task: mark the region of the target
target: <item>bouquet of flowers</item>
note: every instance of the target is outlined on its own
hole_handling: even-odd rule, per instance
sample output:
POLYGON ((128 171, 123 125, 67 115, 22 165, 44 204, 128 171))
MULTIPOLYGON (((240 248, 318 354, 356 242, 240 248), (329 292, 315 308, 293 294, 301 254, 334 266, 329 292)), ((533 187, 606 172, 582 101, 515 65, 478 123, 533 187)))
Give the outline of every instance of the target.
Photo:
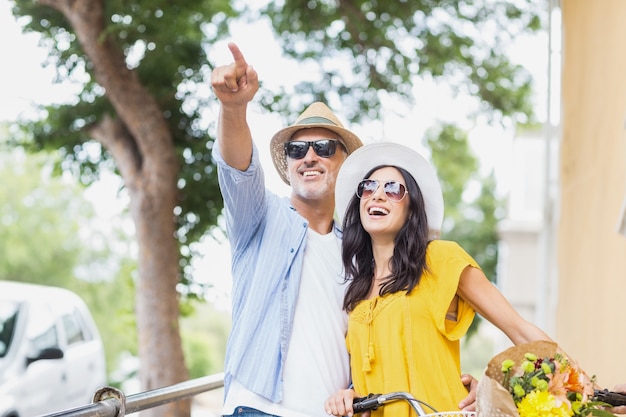
POLYGON ((599 416, 604 417, 615 416, 604 409, 605 404, 594 400, 594 380, 590 378, 570 359, 563 353, 558 351, 558 346, 552 342, 535 342, 510 348, 496 356, 490 361, 484 376, 479 383, 477 398, 477 414, 482 417, 500 416, 523 417, 576 417, 599 416))

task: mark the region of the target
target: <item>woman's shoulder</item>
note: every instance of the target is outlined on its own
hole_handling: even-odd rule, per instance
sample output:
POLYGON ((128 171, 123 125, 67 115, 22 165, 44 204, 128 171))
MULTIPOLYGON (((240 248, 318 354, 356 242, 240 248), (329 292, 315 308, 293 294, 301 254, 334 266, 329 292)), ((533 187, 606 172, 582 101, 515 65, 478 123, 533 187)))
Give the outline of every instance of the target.
POLYGON ((478 265, 471 255, 456 242, 447 240, 434 240, 429 243, 427 250, 427 256, 430 266, 432 267, 436 265, 450 265, 458 262, 466 265, 469 264, 474 266, 478 265), (441 262, 445 260, 447 262, 441 262))
POLYGON ((431 253, 444 253, 452 251, 464 251, 460 245, 457 242, 448 240, 442 240, 438 239, 430 241, 428 246, 427 251, 431 253))

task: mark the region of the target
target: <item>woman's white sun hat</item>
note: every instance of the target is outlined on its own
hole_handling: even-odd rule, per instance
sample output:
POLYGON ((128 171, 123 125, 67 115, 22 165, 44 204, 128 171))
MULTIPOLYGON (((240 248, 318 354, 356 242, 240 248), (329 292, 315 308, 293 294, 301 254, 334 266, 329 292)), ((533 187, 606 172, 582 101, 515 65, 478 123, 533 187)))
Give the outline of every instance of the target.
POLYGON ((414 150, 406 146, 390 142, 376 142, 359 148, 349 155, 341 167, 337 178, 335 192, 335 212, 340 225, 343 225, 343 221, 347 207, 351 199, 355 194, 359 183, 369 171, 378 166, 382 165, 399 167, 404 169, 411 174, 416 181, 423 195, 428 223, 432 235, 438 235, 442 227, 444 211, 443 195, 438 177, 434 168, 424 157, 414 150))

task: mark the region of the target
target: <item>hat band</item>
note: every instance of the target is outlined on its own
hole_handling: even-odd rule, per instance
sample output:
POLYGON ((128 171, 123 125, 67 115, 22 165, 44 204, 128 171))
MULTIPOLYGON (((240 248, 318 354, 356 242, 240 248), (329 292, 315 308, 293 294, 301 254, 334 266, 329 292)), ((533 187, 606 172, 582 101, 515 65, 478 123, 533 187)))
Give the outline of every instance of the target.
POLYGON ((329 124, 334 126, 338 126, 338 125, 329 119, 323 117, 317 116, 313 116, 315 117, 309 117, 302 120, 296 123, 297 125, 310 124, 329 124))

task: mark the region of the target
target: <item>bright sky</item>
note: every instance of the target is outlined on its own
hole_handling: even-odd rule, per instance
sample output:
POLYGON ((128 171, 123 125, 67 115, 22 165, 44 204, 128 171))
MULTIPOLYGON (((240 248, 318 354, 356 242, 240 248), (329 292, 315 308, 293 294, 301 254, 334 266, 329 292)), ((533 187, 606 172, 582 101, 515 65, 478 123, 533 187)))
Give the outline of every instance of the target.
MULTIPOLYGON (((0 54, 3 58, 2 75, 0 79, 0 121, 12 120, 26 111, 34 103, 44 104, 67 101, 76 92, 72 86, 53 84, 53 70, 41 68, 46 53, 38 48, 36 35, 23 35, 10 11, 10 2, 0 1, 0 54)), ((414 87, 417 104, 412 108, 391 103, 385 103, 382 123, 352 127, 366 143, 386 139, 415 146, 415 139, 421 137, 436 119, 453 119, 454 115, 463 113, 463 100, 453 98, 441 88, 418 81, 414 87)), ((273 41, 270 27, 262 22, 251 24, 233 26, 231 38, 215 43, 208 55, 217 65, 229 63, 231 58, 225 42, 232 40, 238 44, 248 62, 255 67, 260 77, 269 88, 284 82, 294 82, 307 75, 295 64, 281 60, 279 47, 273 41), (281 72, 277 75, 276 68, 281 68, 281 72)), ((505 194, 509 188, 511 168, 513 132, 487 126, 478 125, 470 130, 471 145, 481 162, 483 173, 495 169, 501 194, 505 194)), ((525 66, 535 75, 537 88, 537 113, 545 119, 548 51, 546 34, 530 39, 520 39, 517 44, 510 52, 513 59, 525 66)), ((288 189, 275 172, 269 156, 269 139, 282 125, 278 117, 262 116, 252 113, 250 117, 250 124, 265 167, 268 186, 280 194, 287 195, 288 189)), ((230 257, 226 245, 207 243, 208 260, 199 262, 199 269, 207 268, 202 262, 211 262, 211 276, 218 277, 228 274, 230 257), (225 264, 216 269, 215 259, 223 259, 225 264)), ((89 195, 104 196, 106 202, 116 201, 114 180, 110 179, 89 195)), ((108 207, 99 203, 102 216, 110 218, 119 212, 119 205, 108 207)), ((231 284, 220 285, 219 279, 211 279, 226 294, 231 284)))
POLYGON ((52 84, 54 74, 52 69, 43 70, 42 63, 45 58, 45 52, 37 47, 37 36, 32 34, 28 35, 23 35, 10 11, 11 2, 0 1, 0 34, 2 41, 0 45, 0 55, 3 59, 2 71, 0 79, 0 121, 13 120, 33 103, 51 103, 68 96, 67 86, 56 86, 52 84))

